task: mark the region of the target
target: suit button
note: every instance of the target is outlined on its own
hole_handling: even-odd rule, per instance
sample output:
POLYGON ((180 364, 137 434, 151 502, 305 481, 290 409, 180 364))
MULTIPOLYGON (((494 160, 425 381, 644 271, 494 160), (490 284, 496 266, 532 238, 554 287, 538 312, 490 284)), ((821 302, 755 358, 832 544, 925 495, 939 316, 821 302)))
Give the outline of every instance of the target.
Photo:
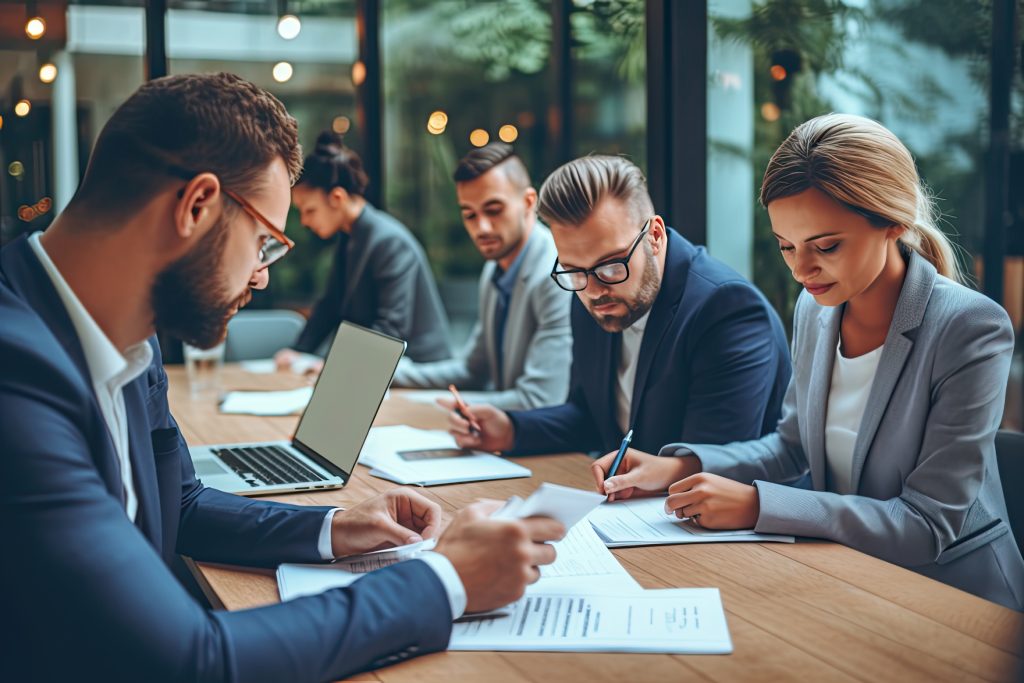
POLYGON ((419 651, 419 647, 414 645, 408 648, 407 651, 411 653, 415 653, 419 651))

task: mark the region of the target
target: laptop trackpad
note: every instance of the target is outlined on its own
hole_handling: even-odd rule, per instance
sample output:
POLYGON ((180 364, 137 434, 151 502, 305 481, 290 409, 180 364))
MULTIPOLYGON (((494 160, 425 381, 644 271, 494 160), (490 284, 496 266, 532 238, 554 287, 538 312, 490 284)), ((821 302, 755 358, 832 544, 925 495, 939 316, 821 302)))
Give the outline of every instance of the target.
POLYGON ((217 460, 209 458, 201 458, 193 461, 197 477, 220 475, 231 472, 226 467, 220 464, 217 460))

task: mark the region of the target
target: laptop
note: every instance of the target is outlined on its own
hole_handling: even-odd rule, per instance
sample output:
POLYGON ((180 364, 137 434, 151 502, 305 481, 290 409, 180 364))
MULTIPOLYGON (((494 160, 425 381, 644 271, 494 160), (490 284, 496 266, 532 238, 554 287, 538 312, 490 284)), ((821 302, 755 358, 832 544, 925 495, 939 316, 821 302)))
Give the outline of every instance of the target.
POLYGON ((247 496, 339 488, 345 485, 352 473, 369 430, 383 400, 406 345, 404 341, 344 321, 340 326, 325 360, 325 364, 291 441, 194 446, 189 449, 197 475, 207 487, 247 496))

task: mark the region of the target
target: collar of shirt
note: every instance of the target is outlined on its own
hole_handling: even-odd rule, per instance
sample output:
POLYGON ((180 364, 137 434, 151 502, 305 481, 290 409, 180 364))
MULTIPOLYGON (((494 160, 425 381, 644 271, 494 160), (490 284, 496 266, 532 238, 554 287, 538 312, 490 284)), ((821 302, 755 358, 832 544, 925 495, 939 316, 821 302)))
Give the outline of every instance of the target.
POLYGON ((492 279, 493 284, 507 297, 510 297, 513 291, 517 277, 522 265, 526 249, 524 244, 520 251, 508 269, 504 270, 497 263, 492 279))
POLYGON ((627 328, 623 330, 623 335, 635 339, 642 338, 645 330, 648 319, 650 315, 650 309, 649 311, 627 328))
POLYGON ((120 388, 142 374, 152 361, 152 348, 144 341, 129 347, 123 356, 117 349, 88 312, 45 251, 40 241, 41 233, 37 232, 29 237, 29 243, 62 300, 80 342, 93 384, 120 388))

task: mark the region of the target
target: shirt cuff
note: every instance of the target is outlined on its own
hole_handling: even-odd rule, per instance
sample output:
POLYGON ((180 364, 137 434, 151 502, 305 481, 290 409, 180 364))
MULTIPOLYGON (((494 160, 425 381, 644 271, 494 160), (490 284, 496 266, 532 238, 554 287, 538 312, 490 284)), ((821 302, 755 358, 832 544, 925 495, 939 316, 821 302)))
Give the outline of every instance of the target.
POLYGON ((332 536, 331 532, 333 518, 335 513, 344 510, 341 508, 334 508, 326 514, 319 533, 317 546, 319 554, 322 560, 329 561, 335 559, 333 551, 332 536))
POLYGON ((464 614, 467 603, 467 598, 464 586, 457 572, 449 559, 444 555, 430 551, 421 553, 415 558, 424 562, 434 571, 444 586, 447 594, 453 620, 460 618, 464 614))

